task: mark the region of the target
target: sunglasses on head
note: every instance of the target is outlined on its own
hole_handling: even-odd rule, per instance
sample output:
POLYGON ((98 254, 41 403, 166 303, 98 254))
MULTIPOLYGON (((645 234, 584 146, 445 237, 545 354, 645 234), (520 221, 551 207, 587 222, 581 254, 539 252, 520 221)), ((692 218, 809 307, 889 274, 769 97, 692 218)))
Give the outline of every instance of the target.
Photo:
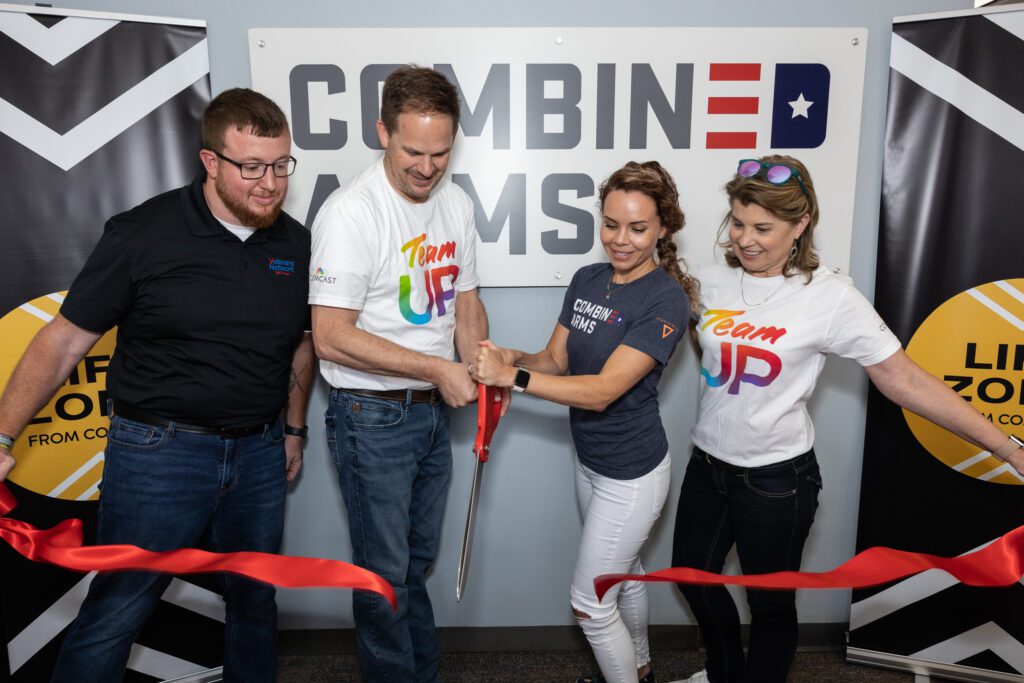
POLYGON ((761 174, 767 182, 776 185, 781 185, 787 182, 794 177, 805 195, 809 200, 809 195, 798 172, 789 166, 783 164, 765 163, 755 159, 740 160, 736 172, 738 176, 745 178, 753 178, 761 174))

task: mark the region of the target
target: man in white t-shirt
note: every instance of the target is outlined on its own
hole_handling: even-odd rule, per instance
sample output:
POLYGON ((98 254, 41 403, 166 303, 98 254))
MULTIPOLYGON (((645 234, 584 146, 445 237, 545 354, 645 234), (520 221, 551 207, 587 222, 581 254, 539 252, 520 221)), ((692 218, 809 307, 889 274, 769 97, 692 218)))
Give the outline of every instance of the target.
POLYGON ((381 575, 393 585, 398 599, 397 611, 375 593, 355 592, 353 607, 362 670, 366 681, 438 682, 438 653, 432 609, 425 583, 436 554, 452 463, 447 406, 461 407, 473 401, 477 391, 466 364, 455 361, 455 348, 465 360, 488 335, 487 318, 477 291, 474 209, 470 198, 445 176, 458 124, 461 104, 455 87, 436 70, 410 66, 395 70, 384 83, 378 133, 385 155, 327 199, 314 221, 309 303, 313 305, 313 333, 322 373, 332 387, 326 418, 327 435, 347 508, 354 562, 381 575))

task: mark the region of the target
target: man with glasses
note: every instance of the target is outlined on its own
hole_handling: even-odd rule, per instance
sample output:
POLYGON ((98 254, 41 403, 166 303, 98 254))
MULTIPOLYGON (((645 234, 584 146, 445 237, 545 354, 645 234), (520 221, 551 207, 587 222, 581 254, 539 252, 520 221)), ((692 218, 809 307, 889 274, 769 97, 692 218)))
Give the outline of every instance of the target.
MULTIPOLYGON (((72 285, 58 315, 33 339, 0 398, 0 481, 15 465, 9 449, 15 437, 46 402, 105 331, 117 325, 117 345, 106 375, 111 414, 99 509, 96 544, 132 544, 155 552, 203 545, 214 551, 279 551, 287 480, 295 478, 301 466, 307 396, 314 368, 307 301, 310 233, 281 210, 294 164, 286 116, 271 100, 249 89, 232 89, 214 99, 203 114, 202 172, 189 186, 160 195, 108 221, 100 241, 72 285)), ((133 642, 172 577, 143 571, 97 574, 61 649, 53 680, 104 683, 122 678, 133 642)), ((274 681, 276 666, 276 608, 273 587, 236 576, 219 575, 226 602, 224 681, 274 681)))

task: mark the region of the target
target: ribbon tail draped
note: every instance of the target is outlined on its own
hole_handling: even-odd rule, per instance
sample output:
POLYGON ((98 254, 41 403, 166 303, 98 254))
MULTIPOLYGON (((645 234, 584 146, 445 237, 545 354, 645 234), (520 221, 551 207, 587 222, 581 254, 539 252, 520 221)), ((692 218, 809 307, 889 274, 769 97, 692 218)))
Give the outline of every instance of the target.
POLYGON ((835 569, 823 572, 786 571, 748 575, 723 575, 690 568, 670 568, 642 575, 628 574, 607 574, 596 577, 594 581, 597 596, 601 600, 610 588, 623 581, 666 582, 708 585, 735 585, 764 589, 812 589, 865 588, 898 580, 932 569, 944 570, 965 585, 983 587, 1006 587, 1017 583, 1024 574, 1024 525, 1000 537, 983 548, 952 558, 880 547, 866 549, 835 569))
POLYGON ((64 520, 50 529, 41 530, 25 522, 4 516, 16 507, 16 500, 7 487, 0 482, 0 537, 19 553, 31 561, 48 563, 79 572, 137 570, 176 574, 226 572, 286 588, 335 587, 371 591, 384 597, 395 610, 397 602, 395 592, 389 583, 377 574, 343 561, 318 558, 285 556, 258 552, 215 553, 197 549, 183 549, 161 552, 150 551, 131 545, 82 546, 82 521, 77 519, 64 520))

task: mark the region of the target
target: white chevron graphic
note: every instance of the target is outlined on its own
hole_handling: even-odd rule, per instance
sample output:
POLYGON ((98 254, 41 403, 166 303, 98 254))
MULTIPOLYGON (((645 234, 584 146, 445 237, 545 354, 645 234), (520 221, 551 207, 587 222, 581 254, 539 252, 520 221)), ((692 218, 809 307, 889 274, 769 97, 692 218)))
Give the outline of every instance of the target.
MULTIPOLYGON (((990 480, 1004 473, 1009 473, 1016 477, 1020 481, 1024 482, 1024 476, 1020 475, 1014 468, 1007 463, 1003 463, 993 458, 992 462, 988 463, 991 467, 988 471, 978 477, 979 480, 986 481, 990 480)), ((971 467, 992 457, 990 451, 981 451, 981 452, 966 458, 954 466, 953 469, 961 472, 971 467)))
POLYGON ((73 586, 70 590, 56 601, 7 644, 10 673, 15 673, 71 623, 76 615, 96 572, 90 572, 73 586))
POLYGON ((62 136, 4 100, 0 99, 0 131, 66 171, 75 166, 175 95, 190 86, 209 72, 207 40, 203 39, 176 59, 162 67, 122 95, 62 136))
POLYGON ((1018 289, 1005 280, 995 282, 995 285, 1002 290, 1018 301, 1024 304, 1024 292, 1018 289))
POLYGON ((894 34, 892 40, 890 67, 958 109, 981 125, 987 128, 1019 149, 1024 150, 1024 114, 951 68, 934 58, 902 37, 894 34))
POLYGON ((54 316, 28 303, 24 303, 19 308, 23 311, 48 323, 48 322, 52 321, 54 316))
POLYGON ((1020 673, 1024 673, 1024 645, 992 621, 909 655, 913 658, 945 663, 954 664, 985 651, 991 651, 1020 673))
POLYGON ((166 681, 206 671, 207 667, 178 658, 138 644, 132 644, 127 668, 156 678, 162 681, 166 681))
POLYGON ((24 12, 0 12, 0 31, 52 65, 54 66, 121 22, 114 20, 73 17, 67 17, 49 29, 24 12))
MULTIPOLYGON (((851 604, 850 626, 851 631, 883 618, 909 605, 919 601, 957 584, 957 579, 943 570, 931 569, 905 579, 869 597, 851 604)), ((993 539, 965 552, 961 556, 985 548, 998 539, 993 539)), ((1020 583, 1024 583, 1023 577, 1020 583)))
POLYGON ((1024 332, 1024 321, 1023 321, 974 287, 966 292, 991 311, 1008 322, 1019 330, 1024 332))
POLYGON ((1011 11, 984 15, 985 18, 994 23, 1023 40, 1024 40, 1024 11, 1011 11))
POLYGON ((981 451, 981 452, 966 458, 955 465, 953 469, 957 471, 963 471, 973 466, 978 463, 983 461, 991 456, 990 451, 981 451))
POLYGON ((167 602, 217 621, 225 622, 225 606, 224 599, 217 593, 182 580, 174 578, 160 599, 167 602))
MULTIPOLYGON (((10 670, 12 675, 71 624, 76 615, 96 572, 90 572, 18 634, 7 644, 10 670)), ((223 599, 216 593, 181 580, 174 577, 161 599, 220 622, 225 620, 223 599)), ((145 648, 133 647, 129 668, 164 679, 185 675, 203 669, 197 665, 145 648)))

